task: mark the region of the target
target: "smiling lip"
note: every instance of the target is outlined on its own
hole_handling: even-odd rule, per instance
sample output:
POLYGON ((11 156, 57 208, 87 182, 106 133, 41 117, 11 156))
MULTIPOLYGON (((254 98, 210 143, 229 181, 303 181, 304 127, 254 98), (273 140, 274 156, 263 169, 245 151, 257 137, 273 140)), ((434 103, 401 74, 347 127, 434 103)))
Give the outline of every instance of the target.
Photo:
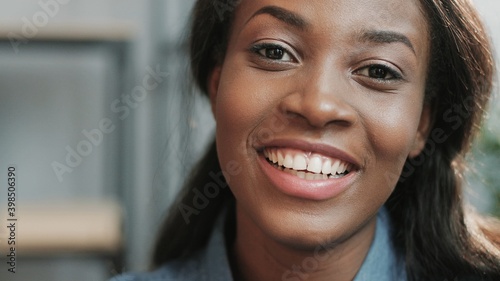
POLYGON ((351 186, 356 176, 360 166, 356 160, 348 154, 335 148, 329 146, 313 144, 297 141, 276 141, 267 144, 259 149, 259 165, 264 173, 275 187, 282 192, 288 195, 295 197, 312 200, 326 200, 335 197, 347 189, 351 186), (303 179, 280 170, 272 165, 266 158, 261 151, 267 147, 290 148, 307 152, 317 153, 326 156, 342 160, 351 163, 354 169, 345 176, 338 178, 333 178, 313 180, 309 180, 303 179))

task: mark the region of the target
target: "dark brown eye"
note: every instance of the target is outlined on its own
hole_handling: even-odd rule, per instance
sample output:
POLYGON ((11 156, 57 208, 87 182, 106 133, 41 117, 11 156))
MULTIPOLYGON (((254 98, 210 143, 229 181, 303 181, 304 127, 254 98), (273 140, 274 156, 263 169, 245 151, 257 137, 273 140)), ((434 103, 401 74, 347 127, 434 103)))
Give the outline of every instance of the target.
POLYGON ((400 79, 403 77, 397 71, 387 66, 380 64, 372 64, 359 69, 354 72, 357 74, 378 80, 395 80, 400 79))
POLYGON ((251 47, 254 51, 255 52, 269 60, 285 62, 294 62, 295 60, 293 56, 287 51, 287 49, 281 46, 276 44, 271 44, 266 43, 262 44, 259 44, 255 46, 251 47))
POLYGON ((285 53, 286 52, 282 49, 278 48, 267 48, 269 49, 265 49, 265 56, 270 59, 277 60, 279 60, 283 58, 285 53))
POLYGON ((373 78, 380 79, 385 79, 389 78, 387 76, 391 74, 386 70, 386 69, 379 66, 371 66, 369 69, 369 76, 373 78))

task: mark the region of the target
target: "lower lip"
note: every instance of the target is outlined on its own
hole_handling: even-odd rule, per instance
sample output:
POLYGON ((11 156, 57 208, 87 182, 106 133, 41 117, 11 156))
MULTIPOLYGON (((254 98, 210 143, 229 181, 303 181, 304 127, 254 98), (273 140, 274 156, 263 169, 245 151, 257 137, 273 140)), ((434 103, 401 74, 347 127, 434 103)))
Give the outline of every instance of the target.
POLYGON ((317 201, 330 199, 335 197, 346 190, 352 185, 356 173, 352 172, 340 178, 335 178, 324 180, 306 180, 280 170, 272 166, 263 155, 260 155, 259 160, 260 165, 265 175, 269 178, 271 182, 277 189, 286 194, 295 197, 312 200, 317 200, 317 201))

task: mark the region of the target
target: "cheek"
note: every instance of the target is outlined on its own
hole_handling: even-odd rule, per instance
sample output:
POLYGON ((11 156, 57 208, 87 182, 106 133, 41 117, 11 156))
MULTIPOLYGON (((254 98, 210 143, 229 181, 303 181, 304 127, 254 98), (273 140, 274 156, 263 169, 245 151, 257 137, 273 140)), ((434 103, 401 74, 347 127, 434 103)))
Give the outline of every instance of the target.
MULTIPOLYGON (((414 145, 416 139, 422 108, 422 102, 419 97, 411 99, 401 99, 397 102, 392 101, 391 106, 379 106, 381 110, 369 111, 366 115, 366 124, 368 135, 368 140, 373 152, 377 156, 373 158, 378 164, 385 163, 394 167, 393 169, 401 169, 414 145)), ((412 95, 418 97, 421 95, 412 95)))
POLYGON ((255 177, 249 176, 258 173, 250 163, 250 159, 255 159, 256 153, 249 144, 251 143, 250 137, 264 110, 264 104, 258 102, 255 94, 256 90, 248 79, 241 79, 242 75, 237 71, 223 71, 221 77, 223 82, 219 85, 219 89, 216 100, 215 118, 216 122, 216 139, 217 151, 220 164, 225 174, 230 173, 224 168, 231 163, 235 163, 242 168, 242 172, 231 177, 229 184, 230 189, 239 202, 258 202, 258 194, 255 194, 249 186, 255 185, 255 177))
MULTIPOLYGON (((266 103, 259 100, 258 89, 255 88, 256 83, 246 74, 240 68, 230 66, 235 64, 225 62, 226 66, 222 69, 219 86, 215 102, 216 140, 219 159, 222 167, 231 162, 237 163, 243 167, 248 167, 247 162, 250 155, 255 153, 249 146, 249 137, 261 118, 266 109, 265 107, 266 103)), ((249 171, 245 171, 245 174, 249 171)))
POLYGON ((259 108, 258 96, 253 88, 254 83, 250 79, 240 78, 245 76, 237 69, 230 69, 224 68, 221 74, 221 85, 220 83, 216 99, 216 112, 215 117, 218 127, 225 127, 224 129, 232 130, 237 129, 243 129, 251 126, 256 118, 262 110, 262 106, 259 108))
POLYGON ((262 132, 253 132, 265 120, 275 107, 273 97, 277 95, 269 83, 265 83, 245 67, 238 67, 242 63, 236 63, 226 62, 221 74, 221 83, 216 97, 215 114, 217 129, 217 141, 223 143, 228 147, 234 147, 236 142, 240 149, 246 149, 247 144, 252 141, 249 136, 259 137, 258 136, 266 137, 267 130, 262 130, 262 132))

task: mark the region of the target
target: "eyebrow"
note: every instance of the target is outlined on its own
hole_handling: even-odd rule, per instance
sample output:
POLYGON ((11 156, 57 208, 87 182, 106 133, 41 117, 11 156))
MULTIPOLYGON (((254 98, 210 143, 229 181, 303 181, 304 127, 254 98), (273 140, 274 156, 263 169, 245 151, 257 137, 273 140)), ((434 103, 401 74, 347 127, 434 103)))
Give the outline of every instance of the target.
POLYGON ((364 30, 363 30, 360 37, 361 41, 368 41, 378 43, 402 43, 411 49, 413 53, 416 53, 414 48, 411 42, 408 37, 400 33, 391 31, 364 30))
MULTIPOLYGON (((268 14, 285 23, 301 30, 305 30, 309 24, 304 18, 297 14, 293 12, 277 6, 265 6, 260 9, 253 14, 246 22, 247 23, 255 17, 264 14, 268 14)), ((361 41, 368 41, 378 43, 402 43, 411 49, 413 53, 416 53, 413 45, 406 35, 396 32, 390 31, 368 30, 362 30, 360 37, 361 41)))
POLYGON ((299 15, 291 11, 275 6, 265 6, 256 12, 248 19, 246 23, 247 23, 256 16, 264 14, 268 14, 285 23, 301 30, 304 30, 309 25, 307 21, 299 15))

